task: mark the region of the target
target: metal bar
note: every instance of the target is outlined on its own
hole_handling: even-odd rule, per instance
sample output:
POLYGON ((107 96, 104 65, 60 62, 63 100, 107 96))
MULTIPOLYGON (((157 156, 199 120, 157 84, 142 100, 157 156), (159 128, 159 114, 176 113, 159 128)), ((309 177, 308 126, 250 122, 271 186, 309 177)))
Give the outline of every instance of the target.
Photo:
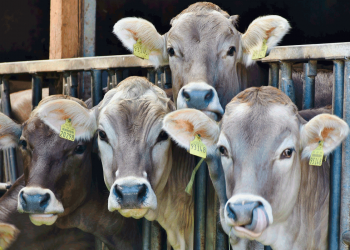
POLYGON ((117 83, 116 85, 116 70, 114 69, 110 69, 106 72, 108 72, 108 74, 107 89, 109 90, 115 87, 116 87, 117 83))
POLYGON ((76 72, 70 72, 70 79, 69 84, 70 96, 77 98, 78 96, 78 73, 76 72))
POLYGON ((157 221, 153 221, 151 224, 151 248, 149 249, 156 250, 167 250, 166 232, 165 231, 159 224, 157 221))
POLYGON ((42 77, 41 75, 36 73, 32 75, 32 110, 38 105, 42 98, 42 77))
POLYGON ((329 59, 327 60, 334 59, 343 59, 346 57, 350 57, 350 41, 345 43, 340 43, 318 44, 307 45, 287 46, 279 46, 272 49, 267 57, 260 60, 263 62, 276 62, 280 61, 303 60, 314 60, 329 59))
MULTIPOLYGON (((215 190, 211 181, 208 181, 206 188, 207 188, 206 204, 207 204, 206 222, 206 226, 205 249, 208 250, 215 250, 216 248, 216 242, 218 222, 221 220, 217 221, 217 211, 219 211, 217 205, 217 196, 215 192, 215 190)), ((207 180, 209 180, 209 176, 207 176, 207 180)))
MULTIPOLYGON (((7 172, 8 178, 7 180, 11 181, 11 184, 15 182, 17 178, 17 170, 16 153, 16 149, 12 148, 10 149, 5 150, 6 154, 7 162, 9 164, 5 164, 5 172, 7 172)), ((9 85, 8 76, 3 76, 2 81, 1 96, 2 112, 6 115, 10 117, 11 112, 10 91, 9 85)))
MULTIPOLYGON (((350 202, 350 194, 349 190, 350 186, 350 137, 349 135, 343 143, 342 152, 342 159, 341 182, 341 195, 340 228, 340 233, 343 237, 340 241, 344 241, 344 235, 350 236, 349 232, 350 228, 350 210, 349 206, 350 202)), ((345 61, 344 74, 344 86, 343 117, 344 121, 350 124, 350 60, 349 58, 345 61)), ((348 250, 349 247, 340 242, 339 244, 341 250, 348 250)), ((349 237, 346 237, 346 242, 349 243, 349 237)))
POLYGON ((69 89, 70 83, 70 72, 66 71, 63 74, 63 87, 62 94, 66 95, 70 95, 70 87, 69 89))
MULTIPOLYGON (((207 175, 208 168, 205 162, 203 162, 197 172, 195 177, 194 198, 195 202, 194 203, 194 250, 205 250, 205 240, 206 218, 206 193, 207 175)), ((197 158, 195 162, 199 162, 199 158, 197 158)))
MULTIPOLYGON (((341 180, 342 156, 341 146, 338 146, 333 153, 331 160, 330 185, 329 214, 329 250, 338 250, 339 248, 340 234, 339 236, 340 216, 340 202, 341 180)), ((334 77, 333 96, 333 114, 338 116, 338 117, 342 118, 343 114, 343 107, 344 85, 344 61, 340 60, 335 60, 334 63, 333 73, 334 77)))
MULTIPOLYGON (((217 220, 216 227, 216 238, 215 249, 218 250, 225 250, 229 249, 228 240, 228 235, 223 231, 220 221, 220 213, 218 212, 220 207, 220 203, 218 199, 217 199, 216 204, 216 210, 215 208, 216 214, 216 222, 217 220)), ((217 196, 215 197, 218 198, 217 196)))
POLYGON ((156 79, 155 78, 155 70, 153 68, 149 68, 148 70, 147 68, 147 79, 154 84, 155 84, 156 79))
POLYGON ((270 63, 269 72, 269 80, 268 85, 273 87, 278 88, 279 76, 279 64, 277 63, 270 63))
POLYGON ((303 87, 304 88, 303 103, 303 109, 307 109, 314 108, 315 92, 315 78, 317 74, 317 61, 315 60, 310 60, 308 63, 304 63, 303 67, 305 79, 305 83, 303 87))
POLYGON ((170 67, 168 66, 164 66, 163 68, 163 72, 162 76, 163 76, 162 84, 164 89, 168 89, 172 87, 172 83, 170 67))
POLYGON ((151 250, 151 222, 143 218, 142 233, 142 238, 143 242, 142 246, 142 250, 151 250))
POLYGON ((280 88, 295 104, 295 95, 294 84, 292 78, 292 63, 288 62, 281 62, 281 77, 282 75, 281 81, 280 88))
POLYGON ((91 94, 92 102, 93 106, 95 106, 99 104, 99 103, 102 99, 103 94, 102 93, 102 72, 99 70, 91 70, 91 94))

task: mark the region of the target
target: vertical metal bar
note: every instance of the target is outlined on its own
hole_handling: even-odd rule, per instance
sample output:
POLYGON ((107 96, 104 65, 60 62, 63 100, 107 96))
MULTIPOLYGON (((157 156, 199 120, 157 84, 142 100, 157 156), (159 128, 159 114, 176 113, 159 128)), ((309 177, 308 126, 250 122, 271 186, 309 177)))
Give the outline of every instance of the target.
MULTIPOLYGON (((349 208, 350 200, 350 194, 349 190, 350 182, 350 136, 348 136, 344 142, 342 150, 343 151, 342 156, 342 163, 341 186, 341 206, 340 233, 342 236, 345 232, 350 230, 350 206, 349 208)), ((343 110, 343 118, 347 124, 350 124, 350 60, 349 58, 345 61, 344 74, 344 95, 343 110)), ((339 243, 341 250, 347 250, 350 248, 342 242, 339 243)))
MULTIPOLYGON (((197 172, 195 177, 194 198, 195 202, 194 203, 194 250, 205 250, 205 240, 206 218, 206 190, 207 182, 208 168, 205 162, 203 162, 197 172)), ((197 158, 195 162, 199 162, 199 158, 197 158)))
POLYGON ((62 93, 65 95, 68 95, 69 97, 70 93, 70 87, 69 89, 70 83, 70 72, 65 71, 63 74, 63 89, 62 93))
POLYGON ((273 87, 278 88, 279 74, 279 64, 277 63, 270 63, 269 72, 269 80, 268 85, 273 87))
POLYGON ((304 63, 303 67, 305 79, 305 83, 303 87, 303 94, 304 92, 303 99, 303 104, 302 109, 307 109, 314 108, 315 104, 314 102, 315 98, 315 78, 317 74, 317 61, 315 60, 309 60, 309 62, 308 63, 304 63))
POLYGON ((169 66, 165 66, 164 68, 163 66, 163 79, 162 84, 164 89, 168 89, 172 87, 172 83, 170 67, 169 66))
MULTIPOLYGON (((215 250, 216 245, 217 229, 218 225, 217 220, 217 211, 219 211, 217 205, 217 196, 215 192, 215 190, 211 181, 208 181, 206 188, 207 188, 206 205, 207 203, 206 224, 206 228, 205 249, 208 250, 215 250)), ((207 180, 209 180, 209 176, 207 176, 207 180)))
POLYGON ((32 110, 38 105, 42 98, 42 77, 40 74, 36 73, 32 75, 32 110))
POLYGON ((151 222, 143 218, 142 233, 142 237, 143 243, 142 250, 151 250, 151 222))
MULTIPOLYGON (((331 160, 330 185, 331 189, 330 188, 329 213, 329 250, 338 250, 340 237, 339 233, 340 217, 340 195, 342 159, 342 155, 341 146, 338 146, 333 153, 331 160)), ((338 117, 342 118, 343 114, 343 107, 344 85, 344 61, 340 60, 335 60, 333 70, 334 79, 333 94, 333 114, 338 116, 338 117)))
MULTIPOLYGON (((16 149, 12 148, 6 150, 6 157, 8 164, 5 164, 5 168, 7 169, 8 176, 8 180, 10 180, 12 184, 16 181, 17 177, 17 164, 16 159, 17 161, 16 154, 16 149)), ((8 78, 7 76, 3 76, 2 81, 1 96, 2 112, 6 115, 10 117, 11 112, 10 93, 9 83, 8 78)))
POLYGON ((151 224, 151 248, 149 249, 156 250, 167 250, 166 232, 165 231, 159 224, 157 221, 153 221, 151 224))
POLYGON ((292 78, 292 63, 288 62, 281 62, 281 76, 282 76, 281 80, 280 89, 287 95, 288 95, 291 100, 295 103, 295 93, 294 86, 292 78))
POLYGON ((147 71, 147 79, 154 84, 155 84, 155 79, 156 81, 155 76, 155 70, 152 68, 148 68, 147 71))
POLYGON ((91 70, 91 91, 92 105, 95 106, 99 104, 99 103, 102 99, 102 77, 102 71, 100 70, 91 70))
POLYGON ((108 74, 107 89, 109 90, 115 87, 116 87, 116 70, 114 69, 108 69, 108 74))
POLYGON ((84 36, 83 43, 83 57, 88 57, 95 56, 95 45, 96 23, 96 0, 84 0, 84 10, 83 8, 84 15, 84 19, 83 32, 84 36))
POLYGON ((70 79, 69 84, 70 96, 77 98, 78 96, 78 73, 76 72, 70 72, 70 79))

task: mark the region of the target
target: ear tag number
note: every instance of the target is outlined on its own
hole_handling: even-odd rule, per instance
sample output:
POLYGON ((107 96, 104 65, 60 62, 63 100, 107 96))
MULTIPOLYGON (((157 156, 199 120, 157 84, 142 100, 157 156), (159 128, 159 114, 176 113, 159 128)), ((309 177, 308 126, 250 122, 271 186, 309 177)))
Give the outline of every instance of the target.
POLYGON ((136 43, 133 46, 133 54, 138 57, 144 59, 149 59, 149 51, 146 47, 142 45, 141 40, 142 39, 138 39, 136 43))
POLYGON ((200 138, 200 135, 196 135, 194 140, 190 142, 190 154, 194 155, 199 157, 206 158, 206 154, 207 150, 206 146, 203 144, 200 138))
POLYGON ((254 51, 253 52, 252 59, 254 60, 264 58, 266 56, 267 48, 267 44, 266 46, 267 40, 265 39, 264 38, 262 46, 259 51, 259 49, 258 49, 254 51))
POLYGON ((319 145, 316 149, 312 151, 311 156, 309 161, 309 165, 317 166, 321 166, 323 161, 324 152, 323 151, 323 145, 324 141, 320 141, 319 144, 319 145))
POLYGON ((71 119, 70 118, 65 120, 67 121, 62 125, 61 124, 61 128, 59 136, 64 139, 71 140, 69 141, 74 141, 75 139, 75 130, 71 123, 71 119))

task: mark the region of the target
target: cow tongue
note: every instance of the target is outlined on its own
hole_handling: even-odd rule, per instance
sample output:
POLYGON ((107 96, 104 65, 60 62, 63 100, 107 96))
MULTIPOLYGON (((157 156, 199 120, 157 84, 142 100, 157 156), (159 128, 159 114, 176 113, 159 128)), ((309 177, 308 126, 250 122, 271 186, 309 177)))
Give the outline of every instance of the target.
POLYGON ((259 206, 253 210, 253 215, 252 222, 250 225, 246 225, 245 228, 252 232, 257 234, 261 234, 264 229, 266 229, 269 223, 267 214, 263 206, 259 206))

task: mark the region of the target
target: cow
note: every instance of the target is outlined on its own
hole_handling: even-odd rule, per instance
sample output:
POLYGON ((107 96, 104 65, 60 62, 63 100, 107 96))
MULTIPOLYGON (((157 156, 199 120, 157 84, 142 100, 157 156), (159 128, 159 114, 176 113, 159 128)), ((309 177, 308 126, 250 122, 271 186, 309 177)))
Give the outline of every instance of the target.
POLYGON ((313 166, 309 164, 309 159, 313 151, 321 146, 326 157, 348 136, 349 126, 341 119, 331 114, 319 114, 307 122, 299 115, 296 107, 286 95, 276 88, 263 86, 250 88, 237 95, 227 106, 221 124, 217 124, 199 111, 191 109, 181 110, 168 114, 164 119, 163 129, 181 146, 187 149, 195 134, 200 133, 204 142, 208 147, 209 156, 207 160, 212 180, 221 200, 220 218, 225 232, 229 235, 258 241, 265 245, 269 245, 274 249, 327 249, 329 201, 330 185, 329 175, 330 169, 328 164, 324 163, 320 166, 313 166), (212 131, 218 131, 220 126, 221 132, 214 135, 212 131), (225 194, 229 199, 225 202, 225 194))
POLYGON ((77 228, 67 229, 60 229, 56 226, 46 227, 37 227, 31 222, 27 214, 20 214, 17 210, 17 199, 19 191, 24 187, 24 176, 21 176, 0 200, 0 249, 16 250, 17 249, 37 250, 58 249, 62 249, 91 250, 95 249, 95 238, 91 234, 83 232, 77 228))
POLYGON ((87 109, 85 103, 75 98, 61 95, 54 95, 42 100, 36 109, 31 113, 30 118, 21 126, 2 114, 0 121, 0 130, 2 135, 0 139, 0 149, 6 149, 12 147, 19 147, 22 153, 24 161, 24 180, 25 186, 19 191, 17 208, 19 212, 26 214, 34 225, 54 225, 62 229, 77 228, 92 234, 97 237, 111 249, 141 249, 141 238, 137 221, 123 217, 118 213, 110 213, 107 208, 108 197, 103 180, 102 166, 96 155, 92 154, 94 132, 97 128, 95 111, 87 109), (69 140, 59 137, 62 124, 71 125, 75 130, 75 136, 69 140))
MULTIPOLYGON (((149 61, 155 68, 168 63, 172 72, 173 94, 177 109, 190 108, 201 110, 214 119, 221 120, 226 104, 238 93, 248 87, 255 86, 267 85, 268 79, 267 67, 252 59, 252 54, 261 48, 265 40, 268 52, 276 46, 290 29, 288 21, 280 16, 270 15, 257 18, 249 26, 245 33, 240 33, 237 29, 238 15, 231 16, 217 5, 207 2, 199 2, 191 5, 170 21, 171 27, 166 34, 160 35, 151 23, 141 18, 130 17, 121 19, 114 25, 113 32, 127 49, 132 52, 134 44, 140 39, 143 47, 149 51, 149 61)), ((315 103, 315 107, 322 107, 331 104, 331 89, 332 85, 331 72, 325 72, 321 71, 316 78, 317 93, 315 103)), ((301 94, 297 96, 297 101, 301 106, 303 79, 299 67, 293 74, 293 78, 296 92, 301 94)))

